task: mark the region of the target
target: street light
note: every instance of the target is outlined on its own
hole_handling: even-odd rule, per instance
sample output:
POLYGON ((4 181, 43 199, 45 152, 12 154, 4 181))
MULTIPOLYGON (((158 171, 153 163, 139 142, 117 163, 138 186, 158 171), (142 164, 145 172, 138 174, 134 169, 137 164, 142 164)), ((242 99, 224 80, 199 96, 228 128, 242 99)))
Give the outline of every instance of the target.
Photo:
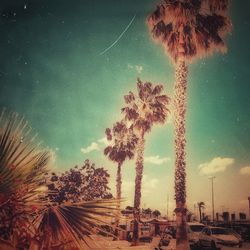
POLYGON ((209 177, 210 181, 211 179, 212 191, 212 217, 214 223, 214 191, 213 182, 214 178, 217 178, 214 176, 209 177))

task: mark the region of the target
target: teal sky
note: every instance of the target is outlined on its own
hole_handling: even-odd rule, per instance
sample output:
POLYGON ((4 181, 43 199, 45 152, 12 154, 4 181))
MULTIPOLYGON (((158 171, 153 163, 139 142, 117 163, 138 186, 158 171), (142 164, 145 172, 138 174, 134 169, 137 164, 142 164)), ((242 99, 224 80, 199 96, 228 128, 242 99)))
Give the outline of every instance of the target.
MULTIPOLYGON (((105 128, 110 126, 121 117, 120 110, 123 104, 123 95, 131 90, 135 91, 137 76, 144 81, 164 84, 167 93, 172 96, 174 77, 174 67, 163 51, 162 47, 152 42, 145 21, 146 17, 154 8, 157 1, 147 0, 108 0, 104 1, 96 0, 10 0, 0 2, 1 15, 0 20, 1 35, 0 40, 0 107, 5 107, 24 115, 46 145, 54 151, 55 159, 52 166, 59 171, 67 169, 76 164, 80 164, 87 158, 108 169, 111 175, 111 186, 114 186, 116 168, 114 164, 106 159, 102 154, 104 143, 97 141, 104 137, 105 128), (135 14, 136 16, 132 24, 117 43, 103 55, 99 54, 110 46, 126 28, 135 14), (82 153, 91 145, 94 150, 88 153, 82 153)), ((233 25, 232 34, 227 38, 228 54, 217 54, 195 62, 189 67, 187 130, 188 196, 189 209, 193 209, 193 204, 198 201, 204 201, 207 205, 207 213, 211 210, 210 183, 206 175, 201 175, 200 165, 209 169, 208 175, 215 175, 215 202, 217 211, 224 209, 247 212, 247 200, 250 188, 249 180, 250 174, 250 88, 249 84, 250 74, 249 66, 250 50, 250 16, 249 12, 250 2, 242 0, 232 1, 231 14, 233 25)), ((142 201, 143 206, 159 208, 166 213, 167 193, 170 198, 170 209, 173 209, 173 181, 174 165, 173 142, 173 127, 170 119, 168 125, 155 127, 147 138, 146 145, 145 180, 142 201)), ((123 171, 124 180, 123 185, 124 195, 129 203, 133 201, 134 161, 125 164, 123 171)))

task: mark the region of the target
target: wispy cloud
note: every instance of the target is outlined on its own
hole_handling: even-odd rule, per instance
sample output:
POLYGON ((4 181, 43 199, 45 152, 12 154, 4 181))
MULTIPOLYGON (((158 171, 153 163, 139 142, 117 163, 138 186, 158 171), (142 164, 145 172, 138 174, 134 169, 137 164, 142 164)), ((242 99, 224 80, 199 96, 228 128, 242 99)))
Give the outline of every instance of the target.
POLYGON ((81 148, 80 151, 85 154, 89 153, 93 151, 99 151, 100 149, 99 145, 95 142, 92 142, 89 146, 85 148, 81 148))
POLYGON ((84 147, 79 150, 84 154, 91 153, 89 152, 96 151, 100 151, 103 147, 108 145, 108 139, 107 141, 106 137, 102 137, 104 138, 98 139, 98 140, 93 142, 88 146, 84 148, 84 147))
MULTIPOLYGON (((159 183, 159 180, 156 178, 150 178, 146 175, 143 175, 142 184, 142 188, 141 188, 143 195, 147 195, 153 193, 155 189, 159 183)), ((132 195, 132 197, 134 196, 134 192, 135 182, 133 181, 127 180, 123 180, 122 183, 122 192, 125 198, 132 195)))
POLYGON ((240 170, 240 174, 245 175, 250 175, 250 166, 244 166, 246 167, 242 167, 240 170))
POLYGON ((200 169, 200 174, 203 175, 208 175, 213 174, 218 172, 222 172, 226 171, 227 168, 233 164, 235 160, 232 158, 228 158, 216 157, 209 162, 203 163, 198 166, 199 171, 200 169))
POLYGON ((105 144, 103 145, 108 146, 109 143, 106 137, 102 137, 104 138, 99 139, 97 142, 101 144, 105 144))
POLYGON ((161 159, 159 155, 155 155, 157 156, 153 156, 145 157, 145 161, 146 163, 150 163, 156 165, 163 165, 161 164, 166 163, 170 161, 170 158, 168 157, 162 158, 161 159))

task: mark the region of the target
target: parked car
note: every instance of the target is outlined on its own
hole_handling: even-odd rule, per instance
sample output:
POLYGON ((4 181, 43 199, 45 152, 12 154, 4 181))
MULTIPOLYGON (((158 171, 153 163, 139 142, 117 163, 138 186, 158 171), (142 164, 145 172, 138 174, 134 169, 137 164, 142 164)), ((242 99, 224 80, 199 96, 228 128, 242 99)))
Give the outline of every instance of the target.
POLYGON ((143 237, 139 237, 139 242, 150 243, 151 243, 153 238, 150 236, 141 236, 143 237))
POLYGON ((199 235, 199 246, 203 248, 203 247, 207 247, 211 249, 219 249, 223 246, 241 247, 242 245, 242 239, 238 236, 236 236, 234 232, 232 230, 221 227, 205 227, 201 232, 199 235))
POLYGON ((204 224, 196 222, 188 222, 188 229, 187 227, 188 237, 191 250, 192 249, 198 249, 199 245, 199 235, 201 231, 202 231, 205 226, 204 224))
POLYGON ((232 229, 235 231, 240 235, 243 241, 248 241, 249 243, 250 239, 250 225, 243 224, 241 225, 234 225, 233 224, 232 229))
POLYGON ((250 225, 249 224, 247 225, 242 226, 242 228, 241 237, 242 237, 244 241, 250 242, 250 225))

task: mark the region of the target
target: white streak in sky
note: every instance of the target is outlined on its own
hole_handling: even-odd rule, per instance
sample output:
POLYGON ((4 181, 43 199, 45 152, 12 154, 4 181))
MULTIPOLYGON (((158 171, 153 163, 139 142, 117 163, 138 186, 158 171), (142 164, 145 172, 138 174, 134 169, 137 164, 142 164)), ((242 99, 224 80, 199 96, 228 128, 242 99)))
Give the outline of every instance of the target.
POLYGON ((104 54, 114 46, 122 37, 132 24, 136 16, 135 14, 134 16, 131 20, 127 26, 115 41, 107 48, 100 53, 99 56, 104 54))

